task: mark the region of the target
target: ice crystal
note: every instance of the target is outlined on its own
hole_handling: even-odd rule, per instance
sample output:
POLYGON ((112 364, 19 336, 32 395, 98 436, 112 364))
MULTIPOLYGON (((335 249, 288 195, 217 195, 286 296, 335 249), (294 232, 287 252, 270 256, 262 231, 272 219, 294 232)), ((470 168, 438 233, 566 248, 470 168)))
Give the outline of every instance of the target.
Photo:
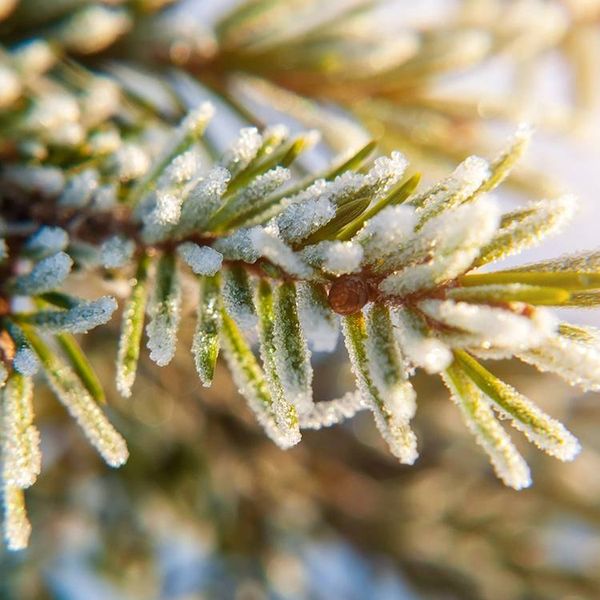
POLYGON ((222 160, 223 165, 231 174, 236 174, 246 167, 255 157, 263 142, 263 138, 255 127, 240 129, 239 138, 225 154, 222 160))
POLYGON ((457 355, 462 366, 490 400, 493 408, 504 418, 511 419, 513 426, 525 434, 528 439, 545 452, 563 461, 573 460, 580 450, 579 442, 563 425, 546 414, 533 403, 509 385, 494 377, 466 353, 461 353, 457 355))
POLYGON ((144 317, 147 299, 147 293, 149 258, 145 253, 139 261, 132 287, 131 295, 127 301, 123 311, 117 358, 116 381, 117 388, 122 395, 128 398, 131 394, 131 389, 135 379, 141 339, 143 331, 144 317))
POLYGON ((268 259, 272 262, 291 274, 300 278, 308 278, 312 273, 312 269, 290 246, 286 245, 279 236, 278 228, 273 223, 268 226, 252 228, 248 233, 251 244, 258 254, 268 259))
POLYGON ((179 245, 177 250, 182 259, 189 265, 194 273, 198 275, 213 275, 219 271, 221 267, 223 258, 222 254, 208 246, 200 246, 192 242, 186 242, 179 245))
POLYGON ((45 372, 51 387, 57 396, 71 415, 79 424, 87 437, 110 466, 118 467, 124 464, 128 458, 128 451, 125 441, 113 427, 74 372, 68 367, 52 361, 50 368, 46 368, 45 372))
POLYGON ((5 485, 22 489, 28 488, 36 481, 41 469, 41 461, 40 438, 38 430, 33 424, 33 385, 31 379, 18 374, 13 374, 2 391, 2 429, 3 433, 2 454, 3 460, 2 475, 5 485))
POLYGON ((227 236, 219 238, 213 245, 214 249, 220 252, 226 259, 235 261, 241 260, 247 263, 253 263, 257 261, 261 255, 259 248, 255 246, 253 240, 254 230, 242 228, 227 236))
POLYGON ((288 169, 281 167, 276 167, 256 177, 239 192, 232 197, 227 202, 209 223, 209 225, 218 225, 227 223, 231 220, 240 218, 248 214, 261 209, 266 199, 275 191, 290 179, 291 175, 288 169))
POLYGON ((412 388, 400 388, 398 397, 394 398, 392 405, 388 405, 384 390, 380 389, 373 377, 372 368, 366 343, 367 334, 363 315, 359 313, 355 316, 345 317, 342 322, 345 339, 357 385, 363 400, 373 413, 377 427, 388 444, 390 450, 402 463, 413 464, 418 455, 416 447, 416 437, 409 425, 407 415, 408 411, 397 409, 406 404, 411 405, 414 400, 412 388))
POLYGON ((416 216, 413 208, 406 206, 390 206, 368 221, 355 239, 364 247, 364 264, 370 264, 381 261, 381 257, 387 255, 392 251, 405 244, 412 235, 416 224, 416 216))
POLYGON ((82 301, 67 310, 45 310, 21 316, 23 321, 49 331, 63 331, 73 333, 85 333, 90 330, 109 321, 117 307, 116 301, 111 296, 104 296, 96 300, 90 301, 82 301))
POLYGON ((225 313, 223 317, 222 337, 224 354, 235 382, 240 392, 247 400, 257 419, 271 439, 282 448, 287 448, 299 442, 299 434, 297 430, 290 431, 288 424, 290 415, 275 413, 272 399, 262 372, 252 352, 236 327, 232 319, 225 313))
POLYGON ((182 200, 181 196, 176 193, 171 193, 165 190, 159 190, 156 195, 156 206, 151 218, 153 222, 159 224, 160 226, 177 224, 179 220, 182 200))
POLYGON ((180 234, 184 234, 196 229, 203 227, 214 214, 220 206, 222 197, 225 192, 231 177, 230 172, 221 167, 215 167, 203 178, 198 181, 192 188, 185 199, 182 207, 180 223, 177 232, 180 234))
POLYGON ((396 307, 391 309, 391 314, 394 325, 394 332, 407 359, 413 366, 422 368, 429 373, 438 373, 447 368, 453 359, 451 349, 440 340, 427 333, 425 324, 419 317, 408 309, 403 307, 396 307))
POLYGON ((519 353, 519 358, 535 366, 542 371, 547 371, 557 373, 572 385, 577 385, 586 390, 600 391, 600 370, 598 366, 600 362, 600 331, 591 327, 579 328, 580 335, 569 334, 569 330, 561 327, 559 334, 546 339, 543 345, 533 345, 525 352, 519 353))
POLYGON ((456 368, 453 368, 443 375, 444 381, 450 390, 452 398, 459 408, 467 425, 474 435, 477 441, 488 454, 498 476, 505 484, 517 490, 531 486, 531 476, 528 466, 511 441, 508 435, 496 419, 490 406, 484 399, 482 393, 475 385, 463 372, 456 368))
POLYGON ((322 196, 309 199, 304 202, 295 202, 289 205, 277 218, 277 225, 283 239, 288 243, 294 243, 302 241, 310 234, 330 221, 335 215, 335 206, 327 197, 322 196))
POLYGON ((36 193, 40 194, 44 197, 55 197, 61 192, 65 184, 65 177, 63 171, 55 167, 48 166, 22 165, 9 165, 4 169, 3 178, 7 181, 17 186, 25 192, 33 194, 36 193))
MULTIPOLYGON (((276 345, 281 342, 283 331, 277 331, 273 293, 269 284, 263 280, 257 283, 254 299, 258 318, 259 348, 264 370, 265 379, 271 402, 271 409, 277 432, 277 443, 283 447, 288 447, 294 445, 300 441, 300 433, 298 419, 298 410, 293 401, 297 401, 303 409, 308 401, 304 388, 306 384, 304 380, 309 380, 313 372, 309 369, 303 368, 303 373, 291 376, 286 372, 286 378, 282 382, 280 369, 286 367, 297 368, 298 364, 283 364, 291 361, 305 363, 306 357, 299 356, 302 350, 297 348, 291 352, 287 352, 282 356, 283 351, 276 345), (290 398, 291 393, 295 395, 290 398)), ((297 340, 296 344, 302 346, 303 340, 297 340)))
POLYGON ((59 227, 47 226, 43 226, 26 241, 25 248, 28 253, 37 257, 42 257, 57 253, 64 250, 67 246, 69 240, 67 232, 63 229, 59 227))
POLYGON ((123 143, 117 150, 112 160, 118 176, 122 182, 126 182, 134 180, 140 177, 146 173, 149 167, 150 162, 147 154, 142 147, 137 144, 131 143, 123 143))
POLYGON ((311 411, 313 407, 312 392, 312 378, 313 374, 310 359, 310 354, 300 321, 297 305, 296 287, 290 283, 284 283, 277 287, 274 293, 273 308, 273 340, 276 348, 275 359, 277 374, 286 397, 294 404, 300 418, 311 411))
POLYGON ((315 245, 308 246, 303 252, 303 256, 307 262, 316 267, 320 267, 324 271, 336 275, 348 274, 359 270, 360 265, 363 258, 363 249, 361 245, 351 241, 332 241, 326 240, 315 245))
POLYGON ((44 258, 35 264, 33 268, 28 274, 18 277, 15 282, 15 292, 21 295, 30 295, 43 293, 54 289, 60 285, 70 272, 73 264, 72 258, 66 253, 61 251, 44 258))
POLYGON ((21 347, 16 353, 13 362, 14 369, 23 375, 30 376, 35 375, 39 368, 39 362, 36 356, 30 348, 26 347, 21 347))
POLYGON ((297 284, 297 292, 299 315, 307 338, 313 349, 318 352, 330 352, 335 349, 339 335, 339 317, 331 311, 323 286, 306 282, 297 284))
POLYGON ((116 268, 124 266, 131 258, 135 249, 135 245, 133 241, 127 239, 122 236, 117 235, 110 238, 103 243, 100 249, 100 261, 105 268, 116 268))
POLYGON ((532 203, 524 208, 505 215, 502 220, 499 229, 487 246, 483 247, 477 260, 478 265, 485 264, 519 252, 537 243, 541 238, 560 231, 574 216, 577 205, 576 199, 569 194, 555 199, 532 203))
POLYGON ((97 172, 93 169, 87 169, 74 176, 68 181, 62 194, 59 199, 60 204, 66 207, 81 208, 90 202, 93 194, 99 184, 99 177, 97 172))
POLYGON ((403 263, 408 265, 386 277, 379 287, 385 293, 391 295, 403 295, 430 288, 457 277, 468 269, 479 254, 481 247, 491 240, 497 228, 500 216, 497 205, 487 200, 463 206, 429 220, 421 230, 413 234, 385 263, 386 270, 398 267, 403 263))
POLYGON ((175 157, 167 167, 157 182, 159 186, 180 185, 190 181, 196 175, 200 168, 200 157, 197 150, 194 148, 175 157))
POLYGON ((224 304, 228 313, 243 330, 250 329, 256 325, 257 319, 248 275, 245 270, 237 267, 223 269, 223 284, 222 291, 224 304))
POLYGON ((419 302, 419 307, 431 318, 451 327, 467 332, 472 335, 469 345, 487 348, 492 347, 511 348, 516 352, 536 347, 550 339, 557 332, 558 322, 553 314, 541 308, 537 308, 532 318, 504 308, 473 304, 448 300, 435 300, 431 299, 419 302))
POLYGON ((4 519, 4 533, 8 550, 14 551, 26 549, 31 532, 31 525, 27 516, 24 497, 24 493, 22 489, 5 483, 3 491, 4 519))
POLYGON ((354 417, 356 413, 367 408, 362 396, 358 391, 347 392, 347 393, 339 399, 318 402, 313 405, 310 411, 300 416, 300 424, 303 429, 319 429, 337 424, 346 419, 354 417))
POLYGON ((161 366, 168 364, 174 356, 177 338, 177 332, 181 315, 181 290, 173 254, 166 254, 161 257, 157 270, 157 279, 154 296, 149 311, 150 318, 146 330, 148 337, 147 346, 150 351, 150 358, 161 366))
MULTIPOLYGON (((593 252, 502 271, 477 271, 480 267, 531 246, 569 221, 576 202, 568 196, 531 203, 506 213, 489 193, 506 177, 528 143, 530 131, 521 127, 506 149, 492 162, 472 155, 440 182, 418 192, 419 173, 405 177, 407 161, 399 152, 371 159, 376 143, 370 142, 319 173, 304 173, 307 163, 295 162, 300 152, 311 144, 312 133, 290 136, 286 128, 244 129, 220 158, 221 139, 206 131, 213 106, 199 103, 206 91, 179 73, 156 73, 118 64, 98 65, 109 77, 57 59, 70 48, 84 54, 110 45, 127 27, 134 13, 93 5, 56 23, 52 45, 10 48, 0 58, 0 105, 22 112, 0 176, 7 216, 1 223, 0 259, 6 282, 0 290, 2 441, 6 537, 11 549, 25 546, 29 532, 22 492, 40 473, 39 435, 33 424, 31 379, 38 369, 108 463, 117 467, 127 459, 127 446, 98 406, 104 399, 103 387, 73 335, 109 321, 117 305, 111 296, 86 301, 63 291, 70 270, 99 273, 120 291, 131 290, 124 302, 116 368, 116 387, 123 396, 131 396, 145 327, 150 358, 162 367, 175 356, 184 290, 196 282, 198 302, 191 349, 201 385, 211 386, 221 350, 238 388, 270 438, 283 449, 299 443, 302 429, 328 428, 367 408, 394 456, 408 465, 417 459, 417 441, 410 424, 416 409, 416 394, 410 379, 418 368, 442 376, 466 422, 504 482, 518 490, 530 484, 530 472, 499 421, 505 420, 539 448, 562 461, 574 459, 580 444, 565 427, 481 365, 477 358, 520 358, 586 389, 600 390, 600 335, 597 330, 560 324, 547 307, 600 305, 600 253, 593 252), (335 350, 340 320, 357 389, 335 400, 314 402, 311 353, 335 350), (170 126, 183 106, 194 107, 175 129, 170 126), (84 36, 72 28, 82 21, 90 26, 84 36), (61 168, 66 156, 74 167, 61 168)), ((483 49, 483 38, 474 34, 464 43, 440 43, 435 60, 455 60, 483 49)), ((353 63, 366 65, 377 52, 369 50, 353 63)), ((183 51, 171 45, 164 55, 183 51)))
POLYGON ((200 298, 198 306, 197 324, 192 343, 192 351, 194 356, 196 369, 203 385, 208 388, 211 384, 220 347, 219 333, 221 326, 221 314, 219 280, 218 276, 205 277, 200 280, 200 298))

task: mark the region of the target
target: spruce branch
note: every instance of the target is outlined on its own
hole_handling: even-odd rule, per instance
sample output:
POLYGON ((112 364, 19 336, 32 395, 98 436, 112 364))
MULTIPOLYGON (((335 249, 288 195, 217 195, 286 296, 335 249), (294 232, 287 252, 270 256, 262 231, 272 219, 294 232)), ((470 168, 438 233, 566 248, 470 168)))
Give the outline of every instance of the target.
MULTIPOLYGON (((182 280, 193 279, 200 290, 192 350, 201 384, 210 386, 221 350, 237 385, 268 436, 283 449, 299 443, 303 429, 327 428, 367 408, 394 456, 411 465, 417 458, 416 436, 409 425, 417 406, 410 378, 418 368, 442 377, 467 424, 506 484, 520 490, 531 483, 529 470, 493 411, 504 417, 541 449, 563 461, 575 458, 579 443, 564 427, 479 363, 478 358, 516 357, 589 390, 600 390, 599 332, 559 323, 550 306, 596 306, 600 289, 597 252, 519 268, 481 273, 479 267, 534 245, 567 223, 577 203, 570 195, 532 203, 508 213, 488 194, 507 178, 525 150, 532 129, 522 126, 494 161, 469 155, 444 179, 419 190, 420 174, 408 172, 409 161, 398 151, 372 158, 377 146, 369 140, 320 171, 306 168, 302 155, 318 140, 315 132, 293 133, 283 126, 261 128, 231 90, 260 87, 276 104, 316 85, 319 98, 334 99, 360 113, 353 100, 364 100, 380 123, 389 123, 377 106, 414 99, 423 110, 436 112, 423 90, 433 75, 480 62, 502 40, 467 27, 375 45, 368 39, 357 56, 342 43, 335 11, 311 30, 280 29, 276 9, 289 21, 291 14, 278 0, 260 0, 244 5, 216 26, 216 52, 205 59, 206 88, 191 79, 198 57, 193 51, 179 70, 148 74, 143 67, 88 59, 114 45, 115 59, 124 48, 116 42, 133 28, 123 47, 157 27, 164 15, 144 15, 163 3, 130 2, 117 9, 84 5, 72 14, 52 5, 31 18, 36 0, 26 0, 3 22, 10 48, 0 50, 0 74, 9 84, 2 88, 0 199, 0 365, 5 536, 10 549, 25 547, 29 534, 23 494, 40 473, 40 452, 31 403, 37 370, 109 465, 117 468, 128 459, 127 444, 105 416, 101 382, 73 336, 108 323, 117 307, 117 299, 107 295, 92 299, 75 296, 70 285, 79 274, 101 282, 120 281, 125 289, 115 382, 122 396, 134 394, 136 373, 145 330, 150 358, 160 367, 174 359, 182 313, 182 280), (339 399, 315 402, 312 390, 311 350, 334 349, 340 324, 358 389, 339 399), (227 106, 248 122, 231 145, 220 149, 209 132, 214 111, 207 88, 216 89, 227 106), (274 68, 282 52, 296 68, 293 80, 274 68), (323 42, 343 65, 323 70, 323 42), (34 41, 19 45, 31 27, 41 32, 34 41), (90 24, 89 36, 81 36, 82 24, 90 24), (295 89, 284 93, 269 83, 295 89), (259 361, 252 349, 257 336, 259 361)), ((335 149, 331 124, 317 111, 326 141, 335 149)), ((169 30, 156 42, 159 55, 176 32, 169 30)), ((367 14, 361 10, 342 14, 344 24, 367 14)), ((419 135, 404 133, 417 146, 419 135)))

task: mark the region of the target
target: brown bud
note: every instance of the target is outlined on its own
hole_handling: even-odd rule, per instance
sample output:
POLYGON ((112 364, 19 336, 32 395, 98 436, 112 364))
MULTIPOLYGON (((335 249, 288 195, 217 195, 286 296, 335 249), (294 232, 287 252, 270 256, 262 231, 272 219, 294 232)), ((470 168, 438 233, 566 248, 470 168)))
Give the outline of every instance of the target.
POLYGON ((358 276, 354 276, 350 275, 341 277, 332 283, 328 296, 329 303, 333 311, 342 315, 349 315, 358 312, 369 300, 369 285, 365 280, 358 276))

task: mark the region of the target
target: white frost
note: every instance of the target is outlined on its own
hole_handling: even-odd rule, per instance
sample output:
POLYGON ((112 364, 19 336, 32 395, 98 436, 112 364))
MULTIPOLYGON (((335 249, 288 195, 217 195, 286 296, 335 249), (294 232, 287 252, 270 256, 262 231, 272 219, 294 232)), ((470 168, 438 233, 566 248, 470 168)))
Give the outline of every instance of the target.
POLYGON ((184 242, 178 246, 177 251, 181 257, 191 268, 194 273, 198 275, 213 275, 221 269, 223 259, 223 255, 219 252, 208 246, 201 246, 192 242, 184 242))

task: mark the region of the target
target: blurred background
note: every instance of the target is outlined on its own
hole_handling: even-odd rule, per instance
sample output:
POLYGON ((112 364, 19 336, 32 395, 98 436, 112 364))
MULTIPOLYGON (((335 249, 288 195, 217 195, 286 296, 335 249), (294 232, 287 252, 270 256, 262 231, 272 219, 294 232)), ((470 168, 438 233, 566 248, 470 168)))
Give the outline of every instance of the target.
MULTIPOLYGON (((231 600, 600 599, 600 409, 599 400, 519 363, 503 362, 493 365, 497 373, 570 427, 585 448, 573 464, 560 464, 514 437, 533 471, 534 487, 518 492, 502 487, 436 378, 417 376, 418 408, 415 424, 421 457, 413 468, 400 465, 386 450, 368 414, 325 432, 306 432, 300 446, 281 452, 261 432, 221 363, 212 389, 201 388, 188 352, 190 327, 184 322, 179 352, 170 367, 158 369, 144 358, 131 400, 120 399, 113 386, 118 319, 81 340, 107 389, 110 417, 129 442, 132 459, 120 471, 109 471, 47 391, 36 392, 36 410, 43 443, 43 475, 26 496, 34 531, 28 551, 9 554, 0 546, 0 600, 231 600)), ((175 65, 200 82, 193 95, 225 97, 225 116, 208 131, 219 146, 230 141, 241 121, 279 122, 322 129, 325 137, 306 167, 318 166, 331 155, 376 136, 385 150, 400 148, 411 157, 415 169, 438 177, 471 152, 493 153, 520 120, 532 120, 539 130, 525 166, 502 192, 507 204, 567 189, 581 197, 581 212, 569 230, 517 259, 521 261, 599 245, 600 113, 597 102, 600 47, 600 2, 592 0, 321 2, 306 0, 245 2, 263 8, 268 18, 255 24, 236 1, 187 0, 147 19, 99 57, 113 62, 134 55, 152 77, 175 65)), ((330 355, 314 354, 316 400, 337 397, 353 386, 347 358, 342 348, 330 355)), ((61 19, 79 2, 42 3, 54 7, 48 22, 61 19)), ((568 311, 572 322, 600 324, 598 314, 568 311)), ((36 0, 22 0, 31 10, 36 0)))

